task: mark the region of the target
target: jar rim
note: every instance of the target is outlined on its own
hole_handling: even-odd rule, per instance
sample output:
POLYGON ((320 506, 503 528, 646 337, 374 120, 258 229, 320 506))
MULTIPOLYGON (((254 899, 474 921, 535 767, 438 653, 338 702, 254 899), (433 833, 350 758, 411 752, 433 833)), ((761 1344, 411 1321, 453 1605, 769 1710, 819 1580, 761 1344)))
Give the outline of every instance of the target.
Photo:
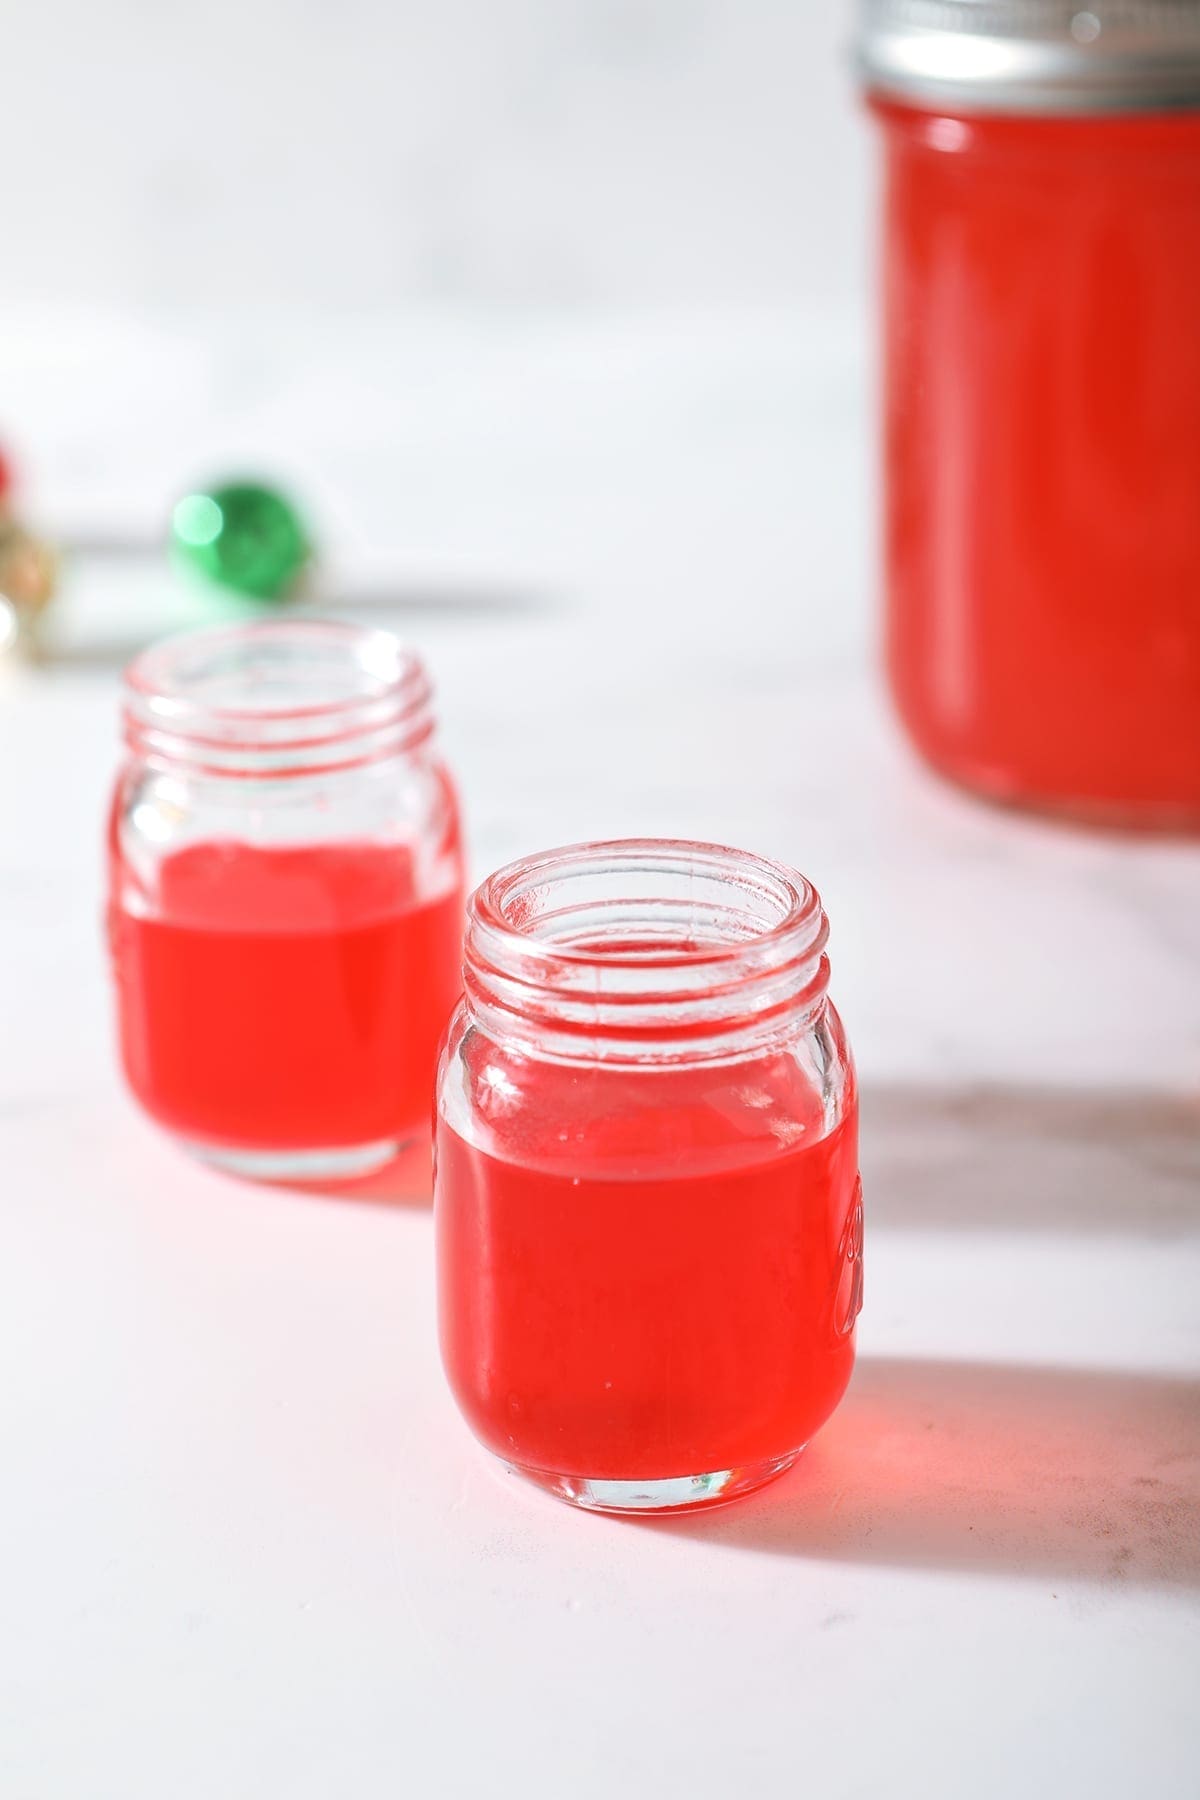
POLYGON ((579 843, 521 858, 490 875, 469 899, 464 955, 464 989, 469 1009, 506 1036, 563 1055, 662 1060, 718 1055, 786 1029, 820 1003, 828 983, 827 920, 813 883, 783 863, 721 844, 645 837, 579 843))
POLYGON ((126 692, 181 716, 192 713, 232 720, 320 718, 353 702, 355 694, 333 694, 323 700, 288 706, 237 706, 202 700, 186 691, 184 684, 191 674, 182 661, 192 652, 281 647, 290 643, 324 645, 331 650, 347 652, 365 680, 358 697, 367 700, 398 689, 425 671, 418 656, 393 634, 380 628, 360 626, 348 621, 317 619, 284 619, 202 627, 160 639, 139 653, 128 665, 123 678, 126 692))
POLYGON ((524 955, 543 958, 548 966, 559 963, 594 964, 617 969, 658 969, 715 967, 736 962, 748 948, 764 950, 787 941, 797 930, 808 930, 817 914, 824 921, 819 895, 803 875, 776 860, 716 843, 698 840, 641 837, 580 842, 516 859, 488 876, 469 898, 471 920, 520 940, 524 955), (578 869, 606 864, 643 872, 658 866, 665 873, 670 865, 708 865, 714 876, 722 874, 731 881, 760 878, 763 892, 773 893, 783 905, 779 919, 737 940, 702 947, 680 946, 658 951, 623 953, 534 937, 525 923, 514 923, 505 911, 530 883, 569 879, 578 869))
POLYGON ((420 657, 390 632, 345 621, 290 618, 202 628, 161 640, 140 653, 123 673, 123 709, 128 743, 146 757, 216 773, 255 774, 303 773, 408 750, 432 734, 431 685, 420 657))

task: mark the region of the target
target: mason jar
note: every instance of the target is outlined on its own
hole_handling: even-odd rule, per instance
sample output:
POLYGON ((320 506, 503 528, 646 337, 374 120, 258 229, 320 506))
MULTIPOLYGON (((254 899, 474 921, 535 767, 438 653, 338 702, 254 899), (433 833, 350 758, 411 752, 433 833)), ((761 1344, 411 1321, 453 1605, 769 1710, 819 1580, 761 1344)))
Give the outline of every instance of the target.
POLYGON ((286 620, 178 635, 146 651, 125 672, 123 707, 125 754, 115 787, 109 830, 109 920, 121 1060, 129 1086, 145 1112, 203 1159, 244 1175, 276 1179, 352 1177, 381 1166, 429 1129, 437 1044, 460 987, 463 869, 455 789, 436 746, 429 680, 419 659, 389 634, 344 623, 286 620))
POLYGON ((915 746, 936 769, 980 794, 1101 823, 1195 830, 1200 818, 1200 0, 1018 0, 863 0, 860 71, 883 146, 881 287, 887 672, 898 713, 915 746))
POLYGON ((837 1405, 850 1377, 862 1290, 862 1218, 855 1073, 842 1025, 828 995, 827 920, 812 884, 780 864, 733 849, 688 842, 633 840, 581 845, 530 857, 492 874, 468 902, 463 995, 441 1054, 436 1125, 435 1221, 441 1349, 450 1385, 469 1426, 487 1449, 543 1488, 590 1509, 645 1512, 723 1502, 782 1473, 837 1405))

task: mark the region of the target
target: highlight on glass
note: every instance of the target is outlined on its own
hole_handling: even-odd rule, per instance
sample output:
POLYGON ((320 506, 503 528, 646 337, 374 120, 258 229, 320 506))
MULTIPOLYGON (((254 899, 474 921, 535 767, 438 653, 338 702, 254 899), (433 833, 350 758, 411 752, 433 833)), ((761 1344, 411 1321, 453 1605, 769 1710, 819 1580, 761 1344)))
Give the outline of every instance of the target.
POLYGON ((177 636, 143 653, 126 672, 123 711, 126 751, 110 812, 108 916, 122 1063, 129 1085, 146 1112, 203 1159, 244 1175, 274 1179, 358 1176, 386 1163, 408 1143, 428 1133, 437 1043, 460 986, 463 879, 459 813, 454 787, 436 747, 429 680, 419 659, 388 633, 345 624, 287 619, 177 636))
POLYGON ((862 1200, 858 1171, 856 1078, 842 1025, 828 996, 827 923, 816 889, 785 866, 730 848, 677 841, 630 840, 560 849, 510 865, 487 879, 468 902, 463 994, 441 1053, 436 1124, 435 1222, 441 1349, 449 1383, 469 1425, 488 1450, 547 1490, 585 1507, 622 1512, 664 1511, 727 1501, 781 1474, 835 1409, 851 1375, 862 1290, 862 1200))

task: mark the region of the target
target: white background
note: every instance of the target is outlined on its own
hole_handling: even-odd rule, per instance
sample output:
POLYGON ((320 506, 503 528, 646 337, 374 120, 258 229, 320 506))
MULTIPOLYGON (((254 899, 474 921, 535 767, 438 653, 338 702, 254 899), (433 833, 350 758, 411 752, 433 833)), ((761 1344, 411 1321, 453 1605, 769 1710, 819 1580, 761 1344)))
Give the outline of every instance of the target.
POLYGON ((847 55, 852 20, 842 0, 278 0, 162 0, 45 0, 6 12, 0 161, 5 173, 4 300, 132 306, 437 304, 473 308, 825 303, 835 310, 859 296, 866 133, 855 117, 847 55))

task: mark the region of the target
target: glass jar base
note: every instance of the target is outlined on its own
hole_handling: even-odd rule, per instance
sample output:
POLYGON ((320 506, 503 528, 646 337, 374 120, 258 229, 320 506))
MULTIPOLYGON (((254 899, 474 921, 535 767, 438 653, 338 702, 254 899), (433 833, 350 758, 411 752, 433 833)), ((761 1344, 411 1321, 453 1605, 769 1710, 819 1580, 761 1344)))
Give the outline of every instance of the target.
POLYGON ((752 1492, 784 1474, 802 1453, 804 1445, 784 1456, 749 1465, 695 1475, 638 1480, 599 1479, 559 1474, 510 1462, 510 1470, 559 1498, 586 1510, 634 1516, 684 1512, 725 1504, 752 1492))
POLYGON ((901 721, 922 764, 957 792, 997 809, 1069 827, 1136 837, 1193 838, 1200 834, 1200 800, 1106 799, 1035 789, 1018 777, 944 752, 914 727, 903 707, 898 707, 901 721))
POLYGON ((386 1139, 355 1146, 277 1150, 218 1145, 177 1137, 178 1142, 197 1159, 225 1173, 251 1180, 282 1183, 310 1183, 322 1181, 346 1181, 376 1173, 397 1157, 405 1146, 405 1139, 386 1139))

